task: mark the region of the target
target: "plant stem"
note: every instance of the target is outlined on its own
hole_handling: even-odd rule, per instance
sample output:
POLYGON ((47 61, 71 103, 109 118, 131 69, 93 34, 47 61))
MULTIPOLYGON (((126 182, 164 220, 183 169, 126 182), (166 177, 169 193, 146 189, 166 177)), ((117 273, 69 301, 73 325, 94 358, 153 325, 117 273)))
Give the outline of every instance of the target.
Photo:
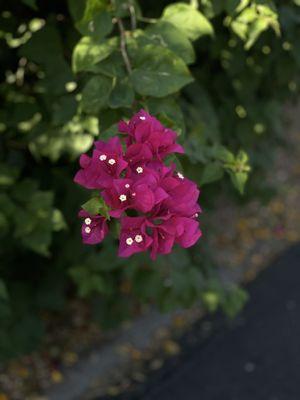
MULTIPOLYGON (((112 21, 117 23, 120 34, 120 48, 123 60, 127 71, 129 75, 132 73, 132 69, 129 57, 128 56, 126 46, 126 35, 123 23, 121 18, 117 17, 115 17, 112 21)), ((115 0, 110 0, 111 6, 115 9, 116 7, 115 0)))
POLYGON ((136 28, 136 14, 134 6, 132 4, 128 4, 128 8, 130 13, 131 25, 131 30, 135 30, 136 28))
POLYGON ((127 70, 128 74, 131 74, 132 73, 132 69, 130 61, 127 53, 126 44, 126 35, 123 23, 121 19, 120 18, 116 18, 120 34, 120 48, 123 59, 127 70))
POLYGON ((138 21, 139 21, 147 23, 157 23, 157 19, 153 18, 149 18, 140 16, 137 17, 138 21))

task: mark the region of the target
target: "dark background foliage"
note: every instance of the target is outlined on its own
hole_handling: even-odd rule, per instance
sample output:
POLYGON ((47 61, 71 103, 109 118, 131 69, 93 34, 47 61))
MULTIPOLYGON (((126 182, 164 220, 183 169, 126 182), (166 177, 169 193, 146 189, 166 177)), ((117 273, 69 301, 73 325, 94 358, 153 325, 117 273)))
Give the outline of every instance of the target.
POLYGON ((104 328, 116 326, 122 320, 133 317, 143 303, 156 305, 164 311, 201 300, 213 311, 219 304, 232 315, 246 297, 240 289, 226 290, 217 279, 205 239, 189 252, 181 251, 160 259, 154 264, 144 257, 136 256, 125 262, 116 257, 116 240, 110 236, 100 247, 86 247, 81 244, 77 214, 79 206, 86 200, 87 193, 72 182, 79 154, 89 150, 95 137, 108 137, 116 132, 116 122, 121 118, 130 117, 134 111, 145 108, 178 132, 188 154, 175 161, 185 174, 196 180, 202 189, 202 204, 205 210, 213 210, 215 200, 220 192, 241 202, 258 196, 266 202, 274 189, 266 186, 263 173, 272 166, 273 148, 285 142, 280 109, 284 101, 297 97, 299 86, 300 48, 300 22, 299 1, 235 0, 204 0, 179 3, 165 1, 81 0, 57 1, 14 0, 5 4, 0 16, 0 93, 2 106, 0 112, 0 218, 1 254, 0 275, 0 359, 18 355, 35 349, 43 335, 45 315, 61 313, 69 299, 78 296, 89 302, 93 316, 104 328))

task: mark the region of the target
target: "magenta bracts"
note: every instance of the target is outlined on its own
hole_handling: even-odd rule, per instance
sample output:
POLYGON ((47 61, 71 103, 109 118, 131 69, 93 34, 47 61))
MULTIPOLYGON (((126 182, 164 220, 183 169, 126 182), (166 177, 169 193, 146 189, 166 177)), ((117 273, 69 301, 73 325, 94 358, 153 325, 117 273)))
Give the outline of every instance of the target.
MULTIPOLYGON (((98 190, 108 207, 110 217, 120 221, 119 257, 128 257, 135 253, 149 251, 151 258, 155 259, 158 254, 169 254, 175 244, 187 248, 194 245, 201 236, 198 219, 201 209, 198 203, 199 191, 196 184, 183 176, 182 172, 176 172, 174 164, 166 165, 165 161, 166 157, 174 153, 184 153, 184 149, 176 141, 177 133, 163 126, 156 118, 142 110, 131 118, 130 122, 120 121, 118 126, 121 137, 114 137, 105 142, 96 140, 91 156, 84 154, 80 157, 80 170, 76 173, 74 181, 80 185, 88 189, 98 190)), ((108 223, 102 215, 91 215, 84 210, 80 210, 79 216, 84 219, 82 227, 82 239, 85 244, 96 244, 101 242, 108 232, 108 223)))

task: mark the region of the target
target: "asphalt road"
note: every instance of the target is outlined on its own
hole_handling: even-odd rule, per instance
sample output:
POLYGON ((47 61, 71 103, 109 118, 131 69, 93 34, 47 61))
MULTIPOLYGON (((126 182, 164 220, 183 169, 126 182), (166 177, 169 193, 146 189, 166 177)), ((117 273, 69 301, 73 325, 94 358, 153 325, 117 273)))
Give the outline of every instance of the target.
POLYGON ((300 245, 296 245, 283 254, 249 286, 250 300, 241 315, 230 326, 224 322, 215 324, 216 327, 208 339, 196 341, 192 346, 188 344, 191 337, 197 337, 198 325, 184 338, 182 343, 184 350, 182 355, 166 363, 159 373, 149 378, 146 384, 138 387, 134 392, 125 394, 119 399, 138 400, 300 400, 300 245))

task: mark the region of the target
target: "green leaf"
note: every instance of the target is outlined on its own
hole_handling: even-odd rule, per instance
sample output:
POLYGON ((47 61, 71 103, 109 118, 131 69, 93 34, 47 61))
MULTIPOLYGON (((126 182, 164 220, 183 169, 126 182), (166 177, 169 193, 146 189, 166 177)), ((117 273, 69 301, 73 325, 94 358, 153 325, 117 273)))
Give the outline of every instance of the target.
POLYGON ((280 33, 280 27, 278 19, 278 15, 276 11, 276 7, 272 1, 267 1, 261 0, 260 2, 254 3, 248 6, 244 7, 240 13, 232 20, 230 17, 229 23, 232 29, 245 43, 245 49, 247 50, 251 48, 261 34, 270 27, 271 27, 279 37, 280 33))
POLYGON ((49 247, 51 243, 53 226, 52 227, 53 203, 53 193, 49 191, 43 191, 37 190, 35 181, 25 180, 16 185, 13 189, 13 198, 19 203, 16 207, 12 216, 15 224, 14 235, 23 246, 45 256, 49 256, 49 247))
MULTIPOLYGON (((241 150, 240 150, 237 155, 236 157, 236 161, 240 164, 242 164, 245 169, 246 166, 247 163, 248 165, 249 158, 248 154, 245 151, 241 150)), ((247 167, 246 169, 249 170, 247 167)))
POLYGON ((43 256, 48 257, 49 257, 51 253, 50 253, 49 249, 51 242, 51 240, 52 236, 50 231, 45 227, 41 227, 39 228, 34 231, 29 235, 21 239, 24 246, 43 256))
POLYGON ((219 180, 223 177, 224 173, 224 171, 221 165, 222 164, 216 163, 218 162, 214 162, 206 165, 203 171, 199 184, 202 185, 213 182, 219 180))
POLYGON ((154 40, 151 36, 146 34, 144 30, 138 29, 126 34, 126 38, 127 50, 129 58, 133 63, 134 65, 135 61, 139 58, 140 53, 146 46, 151 45, 156 46, 160 46, 160 43, 156 40, 154 40))
POLYGON ((214 313, 217 309, 219 305, 220 301, 220 296, 218 292, 216 291, 211 290, 207 290, 202 293, 201 298, 206 308, 207 306, 208 311, 214 313))
POLYGON ((112 17, 109 12, 105 10, 101 10, 93 14, 84 16, 82 20, 75 25, 82 35, 91 36, 98 40, 102 39, 112 31, 113 27, 112 21, 112 17))
MULTIPOLYGON (((221 14, 224 10, 224 0, 223 1, 217 0, 201 0, 200 2, 201 6, 201 10, 205 16, 209 19, 211 19, 221 14)), ((195 0, 196 4, 198 4, 198 0, 195 0)), ((237 0, 235 1, 239 1, 241 0, 237 0)))
POLYGON ((73 52, 72 64, 73 70, 76 73, 83 71, 89 71, 92 66, 105 59, 117 48, 117 38, 111 38, 100 43, 96 42, 92 37, 84 36, 77 44, 73 52))
POLYGON ((86 211, 91 215, 99 215, 99 214, 103 216, 107 219, 109 219, 109 215, 108 213, 109 209, 105 202, 104 202, 103 198, 99 197, 93 197, 81 206, 86 211))
POLYGON ((86 20, 90 19, 93 15, 100 11, 106 10, 109 6, 110 5, 108 1, 106 0, 68 0, 70 11, 72 15, 72 16, 76 21, 80 21, 86 19, 86 20))
POLYGON ((113 79, 103 76, 99 75, 93 77, 88 81, 83 90, 82 93, 81 105, 83 110, 88 113, 96 114, 103 108, 107 106, 108 102, 113 86, 113 79))
POLYGON ((85 10, 86 4, 86 0, 67 0, 68 2, 68 8, 72 17, 74 21, 79 21, 83 16, 85 10))
POLYGON ((125 79, 121 80, 117 80, 117 81, 110 95, 109 102, 109 107, 113 108, 128 107, 128 108, 132 107, 132 104, 134 100, 134 91, 132 87, 131 82, 130 83, 127 77, 125 79))
POLYGON ((192 45, 189 39, 184 35, 183 35, 181 30, 171 23, 164 21, 159 21, 155 24, 151 25, 146 29, 146 33, 150 35, 154 39, 158 39, 160 45, 167 47, 171 50, 178 56, 182 58, 187 64, 192 64, 195 60, 195 53, 192 45))
POLYGON ((248 178, 248 173, 246 172, 240 172, 232 171, 228 171, 232 182, 235 187, 242 195, 244 192, 245 185, 248 178))
POLYGON ((102 38, 106 35, 110 33, 113 27, 112 22, 112 18, 109 12, 108 13, 109 2, 105 0, 85 0, 85 4, 82 4, 82 0, 78 0, 78 5, 74 6, 75 5, 70 4, 71 11, 75 17, 75 20, 78 21, 75 25, 82 35, 87 35, 94 36, 98 40, 102 38))
POLYGON ((48 126, 42 125, 40 134, 32 141, 30 141, 29 146, 31 152, 36 158, 40 158, 40 156, 47 157, 53 161, 57 161, 59 157, 66 153, 70 154, 72 157, 76 157, 80 154, 88 151, 91 146, 95 136, 99 134, 98 120, 96 117, 81 115, 75 115, 72 119, 59 129, 56 127, 54 129, 48 126))
POLYGON ((268 29, 269 24, 267 20, 265 19, 256 19, 251 25, 248 30, 247 35, 248 36, 247 40, 245 44, 245 48, 246 50, 250 49, 255 42, 261 34, 264 31, 268 29))
POLYGON ((225 0, 225 8, 227 13, 229 14, 233 14, 234 12, 239 13, 246 7, 249 5, 250 1, 251 0, 225 0))
POLYGON ((237 286, 231 286, 224 295, 224 297, 222 303, 222 307, 224 311, 230 318, 234 318, 237 314, 244 306, 247 301, 248 301, 249 297, 248 293, 243 289, 237 286))
POLYGON ((52 214, 52 227, 53 231, 59 231, 67 228, 67 226, 66 222, 62 213, 59 209, 53 209, 52 214))
POLYGON ((191 5, 184 3, 179 2, 172 4, 168 5, 164 10, 162 17, 163 20, 170 22, 176 27, 182 30, 187 37, 192 40, 195 40, 204 35, 213 35, 213 28, 210 22, 206 19, 207 18, 191 5))
POLYGON ((232 154, 228 157, 228 161, 222 160, 225 164, 223 166, 229 174, 233 184, 238 190, 243 195, 245 184, 248 178, 248 175, 251 169, 249 163, 249 159, 248 155, 244 150, 240 150, 237 155, 232 161, 232 154))
POLYGON ((152 45, 148 45, 140 49, 140 52, 136 60, 136 67, 133 69, 131 77, 134 88, 141 95, 157 97, 164 97, 176 92, 189 83, 193 81, 193 79, 183 60, 166 48, 152 45))
POLYGON ((122 57, 120 52, 116 51, 115 51, 107 58, 94 65, 90 66, 88 69, 89 72, 92 72, 97 74, 101 74, 112 78, 116 77, 121 78, 125 78, 127 75, 126 71, 124 67, 124 61, 122 57))
POLYGON ((218 145, 212 149, 212 153, 213 157, 220 161, 221 161, 224 163, 234 163, 235 159, 234 155, 225 147, 220 145, 218 145))
POLYGON ((82 205, 82 208, 90 214, 93 215, 95 215, 99 214, 101 207, 102 207, 101 200, 99 197, 94 197, 92 198, 82 205))

